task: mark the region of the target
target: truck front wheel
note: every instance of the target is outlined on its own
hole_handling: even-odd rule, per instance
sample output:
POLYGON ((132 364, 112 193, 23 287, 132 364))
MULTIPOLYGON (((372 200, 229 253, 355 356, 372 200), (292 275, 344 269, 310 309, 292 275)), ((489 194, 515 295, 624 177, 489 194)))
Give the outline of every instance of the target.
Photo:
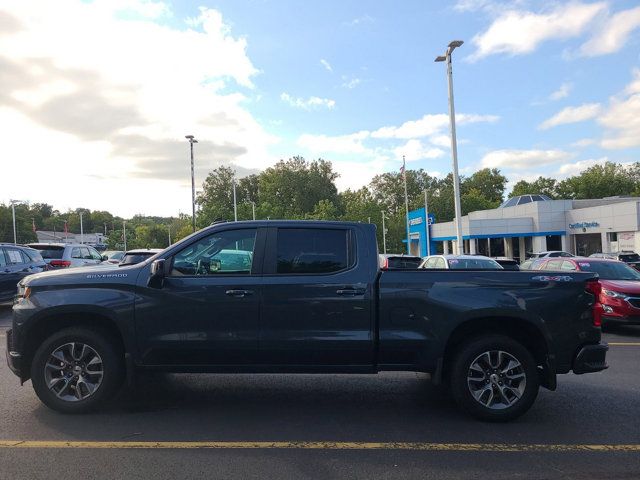
POLYGON ((460 346, 453 359, 450 379, 453 398, 460 407, 478 419, 497 422, 513 420, 523 414, 531 407, 537 396, 539 388, 539 381, 536 363, 530 352, 521 344, 509 337, 502 335, 486 335, 475 338, 460 346))
POLYGON ((123 355, 106 332, 80 327, 72 327, 60 331, 52 335, 43 342, 35 353, 31 368, 32 383, 37 396, 48 407, 63 413, 82 413, 96 408, 113 395, 122 382, 124 369, 123 355))

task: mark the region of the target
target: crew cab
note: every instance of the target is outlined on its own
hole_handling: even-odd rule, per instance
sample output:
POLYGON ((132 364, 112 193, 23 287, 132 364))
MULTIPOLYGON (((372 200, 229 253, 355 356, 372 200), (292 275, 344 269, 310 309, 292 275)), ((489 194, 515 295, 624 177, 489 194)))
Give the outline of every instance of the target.
POLYGON ((184 372, 376 373, 382 371, 429 372, 434 383, 449 385, 457 405, 477 418, 495 421, 511 420, 529 410, 541 386, 556 389, 556 374, 597 372, 606 368, 607 345, 602 343, 599 318, 594 316, 599 285, 595 274, 576 272, 550 276, 535 272, 475 270, 380 270, 374 224, 308 221, 252 221, 213 224, 137 265, 116 268, 74 269, 36 274, 21 281, 13 310, 13 325, 6 335, 9 368, 24 382, 30 379, 41 402, 58 411, 72 413, 88 411, 106 401, 127 379, 130 386, 139 370, 184 372))

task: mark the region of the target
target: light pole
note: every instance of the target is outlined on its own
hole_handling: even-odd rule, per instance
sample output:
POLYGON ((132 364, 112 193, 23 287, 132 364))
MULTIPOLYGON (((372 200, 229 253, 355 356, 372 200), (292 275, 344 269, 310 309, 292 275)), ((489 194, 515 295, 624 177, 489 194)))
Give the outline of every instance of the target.
POLYGON ((196 230, 195 204, 195 191, 194 168, 194 163, 193 144, 198 142, 193 135, 188 135, 184 137, 189 140, 190 146, 191 173, 192 198, 192 227, 194 233, 196 230))
POLYGON ((234 217, 234 221, 237 222, 238 221, 237 212, 236 188, 235 176, 235 172, 234 175, 232 179, 233 195, 233 201, 234 217))
POLYGON ((427 256, 430 256, 430 237, 429 226, 428 203, 428 193, 426 189, 424 192, 425 215, 425 232, 426 246, 426 250, 427 256))
POLYGON ((456 234, 457 239, 456 246, 456 253, 460 255, 463 251, 461 215, 460 184, 458 171, 457 146, 455 124, 454 96, 453 91, 452 68, 451 54, 455 48, 460 47, 464 42, 460 40, 453 41, 449 44, 444 56, 440 56, 436 57, 435 62, 446 62, 447 67, 449 110, 451 138, 451 142, 453 169, 454 196, 456 234))
POLYGON ((14 244, 17 244, 16 221, 15 212, 15 205, 18 204, 22 204, 26 202, 19 200, 10 200, 10 202, 12 209, 13 230, 14 244))
POLYGON ((254 201, 251 201, 252 207, 252 211, 253 219, 255 222, 256 218, 255 203, 254 201))
POLYGON ((83 212, 81 212, 79 213, 80 221, 80 239, 81 239, 80 243, 83 244, 84 244, 83 225, 83 212))
POLYGON ((384 211, 382 211, 382 223, 383 243, 383 253, 386 254, 386 235, 385 216, 384 211))

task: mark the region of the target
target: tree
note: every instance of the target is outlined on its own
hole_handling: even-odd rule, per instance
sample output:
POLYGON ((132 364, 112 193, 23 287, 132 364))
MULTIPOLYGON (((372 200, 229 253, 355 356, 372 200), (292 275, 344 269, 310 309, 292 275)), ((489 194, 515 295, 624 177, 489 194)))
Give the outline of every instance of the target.
POLYGON ((476 172, 468 178, 464 178, 461 183, 461 195, 469 191, 473 190, 490 202, 490 203, 499 205, 503 200, 504 193, 506 188, 507 178, 500 173, 501 170, 485 168, 476 172))
MULTIPOLYGON (((203 226, 208 225, 217 219, 230 220, 234 218, 233 201, 233 181, 235 173, 231 167, 222 166, 211 171, 204 181, 202 190, 197 197, 197 203, 200 207, 198 214, 198 225, 203 226)), ((237 204, 244 202, 244 191, 240 189, 236 189, 237 204)))
POLYGON ((521 180, 516 183, 513 188, 511 194, 512 197, 521 195, 532 194, 543 194, 553 199, 556 198, 557 181, 552 178, 539 176, 537 179, 532 182, 528 182, 525 180, 521 180))
POLYGON ((599 198, 620 195, 632 195, 638 188, 638 182, 634 178, 634 173, 633 169, 626 168, 622 165, 611 162, 607 162, 603 165, 595 165, 583 171, 577 176, 570 177, 560 182, 557 186, 557 194, 559 198, 576 199, 599 198))

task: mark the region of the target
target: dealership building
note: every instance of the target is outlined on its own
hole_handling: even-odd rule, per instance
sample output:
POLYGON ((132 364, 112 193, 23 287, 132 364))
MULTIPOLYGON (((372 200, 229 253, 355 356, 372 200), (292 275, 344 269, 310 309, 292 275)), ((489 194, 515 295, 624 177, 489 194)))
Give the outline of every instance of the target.
MULTIPOLYGON (((627 250, 640 252, 640 197, 615 197, 600 199, 568 200, 553 200, 543 195, 523 195, 511 198, 495 209, 472 212, 462 217, 462 234, 465 253, 493 256, 505 256, 523 260, 532 253, 550 250, 561 250, 585 256, 598 252, 611 252, 627 250)), ((454 253, 456 240, 455 222, 435 223, 432 216, 426 221, 424 208, 409 212, 410 252, 415 255, 425 256, 431 253, 454 253), (427 249, 427 235, 429 239, 430 249, 427 249)))

